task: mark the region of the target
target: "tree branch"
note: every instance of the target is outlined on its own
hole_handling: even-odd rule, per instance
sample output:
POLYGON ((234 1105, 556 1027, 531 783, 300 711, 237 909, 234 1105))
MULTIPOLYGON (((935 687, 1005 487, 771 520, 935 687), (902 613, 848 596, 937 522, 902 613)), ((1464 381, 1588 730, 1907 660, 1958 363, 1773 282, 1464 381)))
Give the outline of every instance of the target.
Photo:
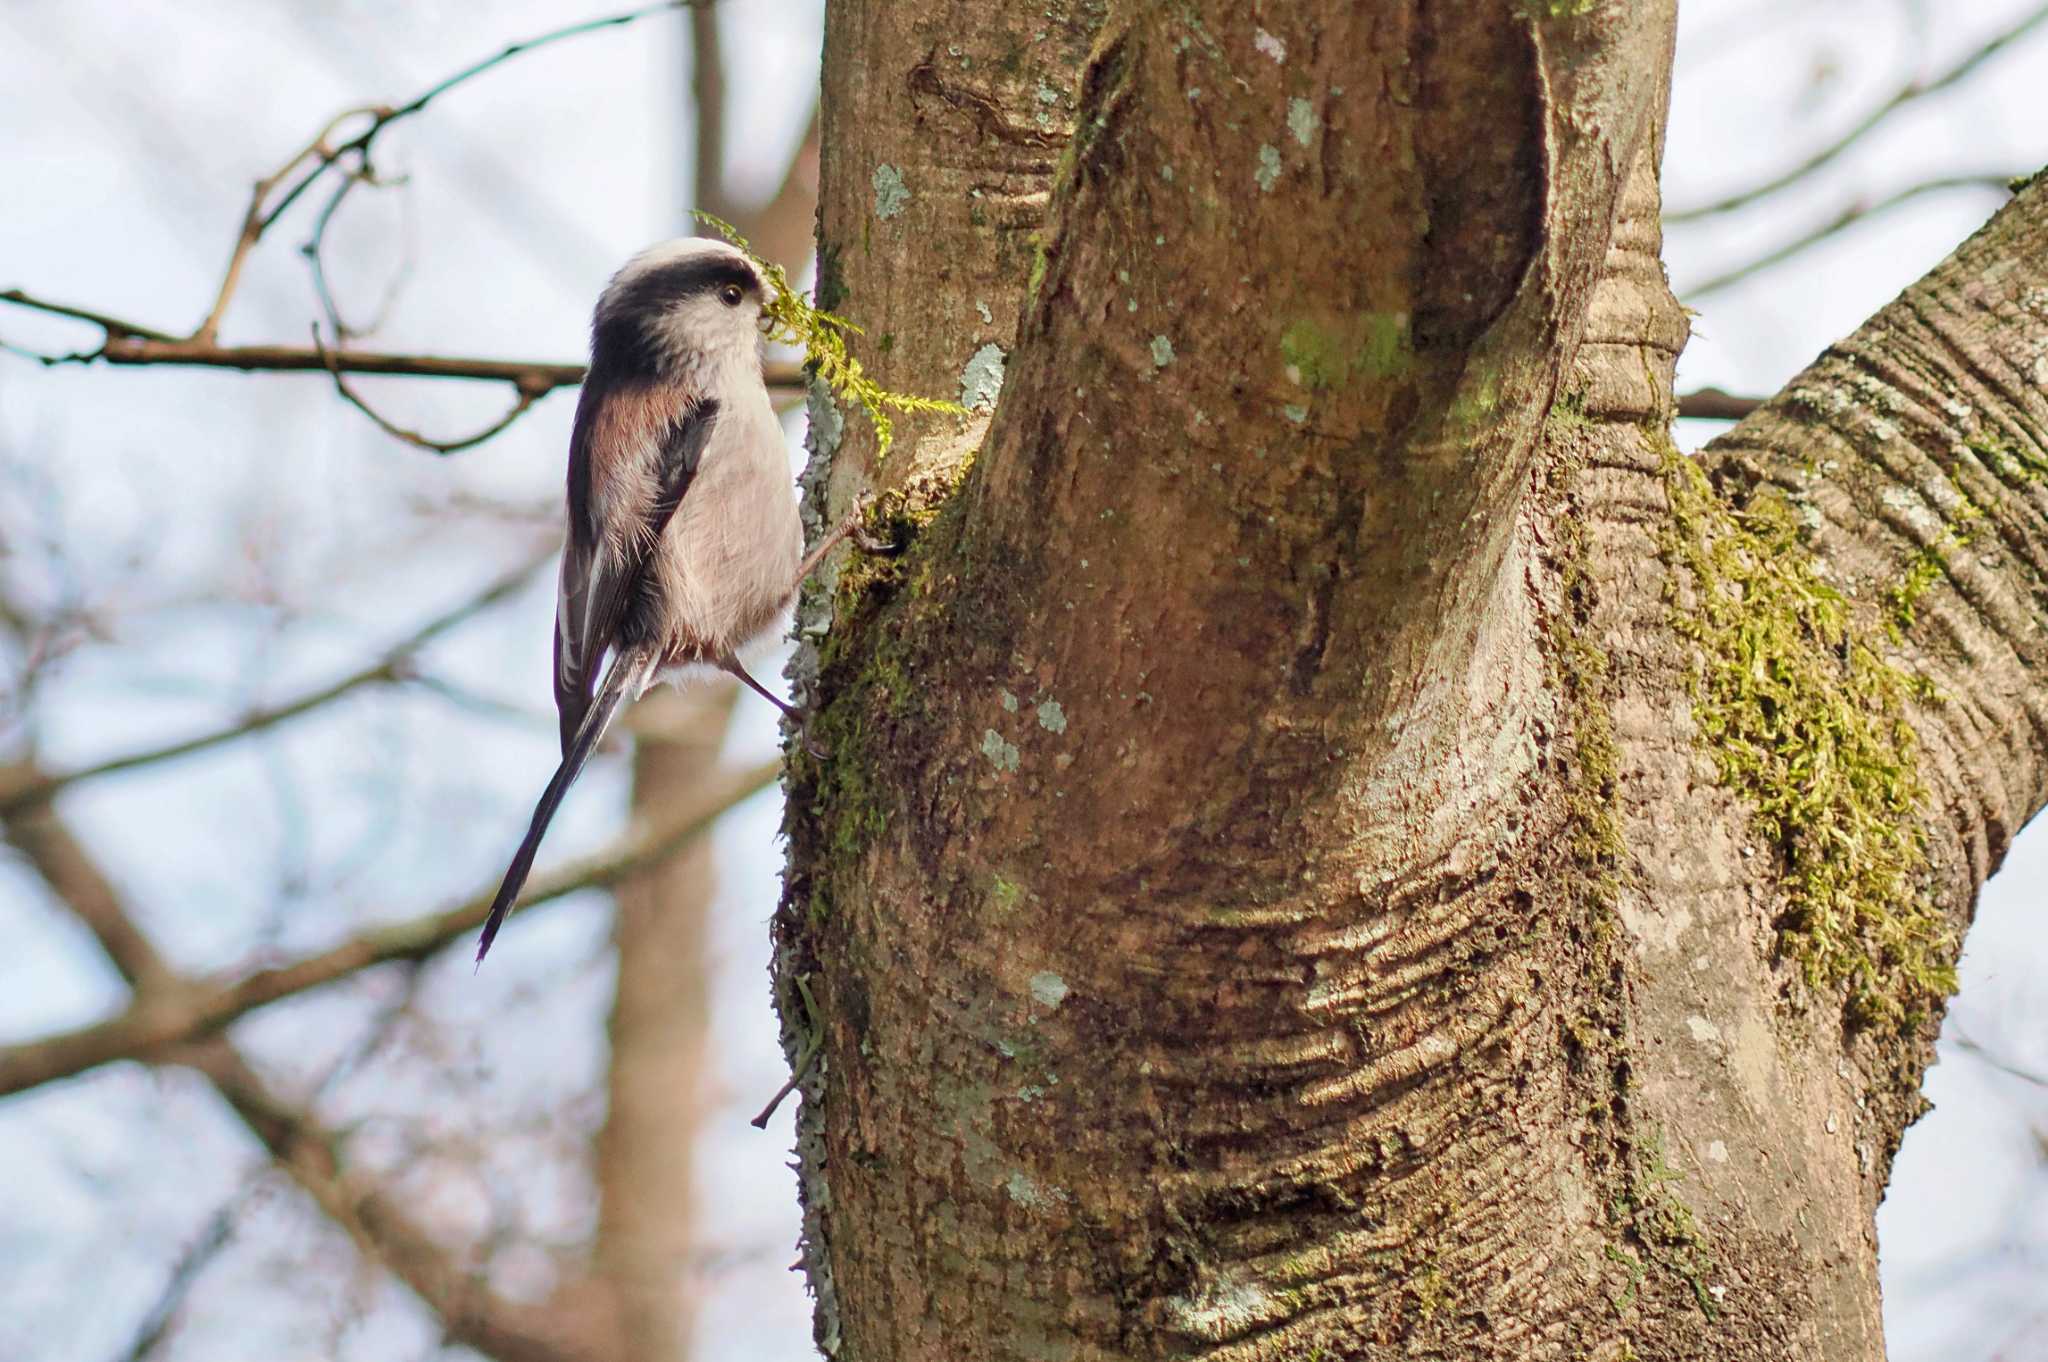
POLYGON ((2028 34, 2048 18, 2048 4, 2031 11, 2024 19, 1972 50, 1959 62, 1929 82, 1910 81, 1835 141, 1790 169, 1745 190, 1699 206, 1667 212, 1662 219, 1670 226, 1732 211, 1791 186, 1841 156, 1900 109, 1963 81, 1985 62, 2028 34))
MULTIPOLYGON (((206 1077, 276 1161, 351 1238, 366 1257, 384 1266, 436 1313, 449 1336, 504 1362, 587 1362, 619 1355, 610 1318, 563 1310, 557 1301, 538 1306, 504 1300, 474 1274, 457 1269, 440 1246, 375 1185, 348 1176, 341 1167, 338 1139, 303 1112, 276 1096, 218 1030, 245 1005, 209 1027, 190 1027, 181 1042, 144 1043, 153 1059, 190 1066, 206 1077)), ((130 1015, 172 1016, 218 994, 218 987, 177 975, 131 919, 111 882, 52 809, 45 806, 6 822, 6 833, 54 892, 93 934, 137 996, 130 1015)), ((482 894, 460 909, 368 935, 338 950, 244 980, 239 988, 267 978, 271 997, 281 997, 382 960, 419 958, 480 923, 490 903, 482 894)), ((528 904, 617 877, 640 864, 668 855, 683 841, 700 834, 724 808, 770 782, 779 766, 769 765, 739 778, 755 783, 662 833, 637 840, 608 860, 601 856, 536 884, 521 901, 528 904)))
POLYGON ((27 767, 0 768, 0 820, 46 802, 74 783, 191 755, 264 730, 325 706, 367 685, 399 683, 414 679, 410 665, 416 654, 437 637, 510 596, 553 556, 552 550, 499 578, 481 593, 437 616, 391 647, 375 663, 281 705, 259 709, 230 724, 198 736, 63 772, 40 774, 27 767))
POLYGON ((1967 1034, 1957 1033, 1951 1038, 1957 1049, 1996 1071, 2043 1089, 2048 1089, 2048 1076, 2019 1065, 1996 1054, 1967 1034))
MULTIPOLYGON (((445 440, 437 440, 409 428, 401 426, 380 413, 352 388, 341 370, 329 363, 327 367, 337 394, 386 434, 416 448, 444 456, 474 447, 501 433, 522 416, 545 393, 520 385, 513 402, 504 414, 492 423, 469 435, 445 440)), ((311 328, 314 350, 325 359, 328 353, 320 340, 320 329, 317 321, 311 328)), ((338 315, 330 314, 339 332, 340 326, 338 315)))
MULTIPOLYGON (((183 365, 257 371, 317 371, 329 374, 339 394, 387 434, 419 448, 443 455, 472 447, 502 432, 550 391, 581 383, 583 365, 375 353, 348 348, 349 331, 326 284, 321 252, 325 230, 344 200, 358 184, 379 183, 370 158, 376 138, 390 125, 419 113, 447 92, 511 59, 569 38, 628 24, 653 14, 684 9, 705 12, 696 30, 701 40, 711 0, 665 0, 656 4, 563 27, 505 48, 448 76, 401 105, 358 107, 337 115, 283 165, 255 184, 212 307, 191 334, 181 337, 106 313, 35 297, 16 287, 0 293, 0 301, 89 323, 102 329, 101 343, 92 349, 52 355, 0 340, 0 348, 46 364, 183 365), (249 255, 289 208, 331 171, 340 176, 304 248, 325 313, 339 343, 332 350, 322 344, 316 328, 312 347, 219 345, 218 329, 236 294, 249 255), (343 379, 344 374, 375 374, 502 381, 513 385, 516 396, 506 414, 481 432, 456 440, 434 440, 383 417, 343 379), (337 143, 341 127, 358 117, 369 120, 362 130, 337 143)), ((798 391, 802 378, 793 365, 775 365, 768 371, 769 386, 798 391)), ((714 36, 708 79, 719 85, 714 36)))
POLYGON ((180 1060, 206 1077, 270 1155, 354 1243, 365 1257, 384 1266, 438 1316, 447 1335, 501 1362, 586 1362, 616 1354, 612 1347, 593 1347, 592 1331, 575 1327, 588 1321, 564 1317, 550 1305, 510 1301, 494 1293, 482 1279, 453 1265, 447 1253, 380 1189, 347 1174, 341 1166, 338 1137, 276 1094, 224 1039, 218 1038, 180 1060))
MULTIPOLYGON (((504 382, 537 394, 581 384, 586 366, 579 363, 531 361, 376 352, 346 347, 322 349, 279 345, 224 346, 208 340, 175 337, 131 320, 47 299, 13 288, 0 291, 0 301, 43 313, 80 320, 103 329, 103 342, 92 350, 54 356, 13 348, 45 365, 105 363, 117 367, 168 366, 222 368, 248 372, 292 372, 353 374, 504 382)), ((794 365, 768 365, 769 386, 797 391, 802 388, 802 375, 794 365)))
POLYGON ((169 1336, 178 1314, 200 1274, 231 1241, 237 1215, 246 1197, 246 1192, 237 1192, 211 1215, 197 1238, 180 1253, 154 1303, 137 1327, 132 1340, 120 1355, 121 1362, 145 1362, 169 1336))
MULTIPOLYGON (((9 835, 49 877, 72 866, 58 891, 136 986, 136 998, 127 1010, 105 1021, 0 1050, 0 1098, 122 1059, 161 1058, 165 1050, 209 1036, 250 1011, 385 963, 425 959, 483 924, 496 882, 455 908, 368 930, 336 946, 289 963, 230 978, 179 981, 175 987, 143 987, 138 972, 154 968, 154 951, 124 935, 133 932, 108 886, 102 893, 75 872, 85 853, 72 842, 44 842, 55 822, 42 812, 9 823, 9 835)), ((522 909, 585 889, 605 887, 670 855, 706 831, 723 813, 772 784, 781 767, 778 760, 724 778, 676 819, 546 875, 536 876, 518 903, 522 909)))
POLYGON ((716 10, 709 5, 696 8, 689 17, 690 39, 689 115, 693 133, 692 206, 729 222, 739 218, 727 192, 724 159, 726 78, 716 10))
POLYGON ((1720 290, 1780 263, 1816 245, 1864 219, 1878 216, 1924 195, 1962 189, 1991 190, 2009 198, 2014 176, 2001 174, 1977 174, 1938 178, 1910 186, 1875 202, 1853 204, 1830 221, 1750 261, 1682 291, 1681 296, 1692 299, 1720 290))
POLYGON ((1741 420, 1762 405, 1764 399, 1727 393, 1721 389, 1709 387, 1677 397, 1677 416, 1684 418, 1719 420, 1741 420))
POLYGON ((630 24, 655 13, 695 7, 710 0, 665 0, 659 3, 562 27, 534 38, 509 44, 498 52, 447 76, 401 105, 358 108, 335 116, 303 150, 255 187, 214 306, 191 339, 212 339, 235 291, 243 263, 264 235, 306 191, 346 156, 358 158, 356 172, 367 167, 373 142, 388 126, 420 113, 444 94, 518 56, 576 36, 630 24), (342 123, 359 116, 369 118, 366 128, 338 145, 328 145, 342 123), (270 205, 269 198, 282 182, 310 161, 310 166, 270 205))
POLYGON ((766 259, 784 263, 795 276, 813 254, 819 177, 820 115, 818 106, 814 104, 810 122, 774 196, 756 212, 728 220, 745 223, 743 230, 766 259))

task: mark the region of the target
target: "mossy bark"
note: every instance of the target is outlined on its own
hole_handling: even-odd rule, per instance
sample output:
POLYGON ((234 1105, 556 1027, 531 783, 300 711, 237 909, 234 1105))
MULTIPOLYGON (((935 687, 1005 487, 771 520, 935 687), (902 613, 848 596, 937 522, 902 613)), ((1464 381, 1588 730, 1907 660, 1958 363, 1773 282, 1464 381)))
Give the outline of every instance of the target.
MULTIPOLYGON (((803 666, 831 755, 793 767, 777 981, 793 1056, 821 1040, 799 1123, 810 1273, 826 1352, 867 1362, 948 1359, 1503 1357, 1881 1358, 1870 1213, 1910 1104, 1936 999, 1843 1022, 1856 981, 1804 967, 1789 906, 1801 849, 1756 831, 1765 791, 1727 786, 1694 721, 1711 642, 1673 613, 1698 586, 1672 532, 1669 374, 1686 329, 1658 265, 1656 169, 1671 50, 1669 6, 1194 4, 1116 9, 843 0, 828 21, 821 241, 826 302, 869 328, 863 357, 888 387, 963 398, 977 418, 906 420, 890 459, 821 406, 814 485, 834 507, 872 487, 905 555, 849 565, 809 605, 803 666)), ((1991 753, 1936 731, 1977 698, 1971 665, 1918 642, 1936 629, 2025 653, 2038 576, 2007 584, 1980 636, 1946 620, 1964 598, 1918 574, 1910 629, 1882 591, 1845 592, 1839 635, 1958 700, 1913 707, 1920 859, 1904 879, 1941 920, 1922 963, 1937 972, 2002 837, 2040 802, 2029 783, 1990 813, 1963 771, 1991 753)), ((1711 465, 1712 523, 1741 523, 1748 481, 1832 438, 1847 491, 1824 504, 1800 570, 1838 574, 1830 528, 1884 540, 1860 569, 1907 570, 1878 431, 1814 432, 1812 395, 1770 409, 1711 465)), ((1927 346, 1914 356, 2023 467, 2039 454, 2040 399, 1927 346)), ((1967 489, 2021 564, 2032 481, 1967 489)), ((2012 246, 1967 268, 2027 276, 2012 246)), ((1809 383, 1856 407, 1854 374, 1809 383)))

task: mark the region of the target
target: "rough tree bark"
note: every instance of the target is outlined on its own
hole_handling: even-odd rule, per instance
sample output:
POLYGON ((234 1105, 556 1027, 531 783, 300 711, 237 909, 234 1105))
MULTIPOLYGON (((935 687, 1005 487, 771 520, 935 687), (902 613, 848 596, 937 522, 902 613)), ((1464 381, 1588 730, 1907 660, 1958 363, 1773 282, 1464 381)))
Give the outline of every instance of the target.
POLYGON ((834 508, 872 485, 907 555, 848 565, 811 614, 824 761, 796 758, 777 984, 793 1058, 822 1030, 798 1129, 819 1343, 844 1359, 1702 1358, 1882 1359, 1872 1222, 1977 888, 2044 796, 2043 613, 2048 610, 2048 188, 2030 188, 1967 246, 1695 462, 1670 447, 1671 368, 1687 329, 1659 265, 1657 180, 1674 19, 1670 4, 1232 2, 1116 7, 836 0, 827 23, 820 230, 824 299, 868 326, 868 359, 890 386, 987 400, 993 418, 907 429, 885 462, 856 422, 816 411, 817 479, 834 508))

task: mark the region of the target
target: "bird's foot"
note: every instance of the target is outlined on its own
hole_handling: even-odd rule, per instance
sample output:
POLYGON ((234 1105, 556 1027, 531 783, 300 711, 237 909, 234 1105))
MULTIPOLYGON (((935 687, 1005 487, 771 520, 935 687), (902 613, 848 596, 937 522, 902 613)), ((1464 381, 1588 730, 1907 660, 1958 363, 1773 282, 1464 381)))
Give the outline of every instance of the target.
POLYGON ((875 503, 874 493, 865 493, 858 497, 843 523, 845 534, 856 547, 868 554, 878 556, 894 556, 903 552, 908 545, 881 538, 873 533, 866 527, 866 520, 875 503))

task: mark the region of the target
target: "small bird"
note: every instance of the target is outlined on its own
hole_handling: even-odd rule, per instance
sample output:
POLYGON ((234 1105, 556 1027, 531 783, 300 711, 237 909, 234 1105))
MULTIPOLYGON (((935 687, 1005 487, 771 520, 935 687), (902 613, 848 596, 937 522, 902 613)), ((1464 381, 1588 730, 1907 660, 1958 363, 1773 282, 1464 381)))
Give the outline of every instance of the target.
POLYGON ((709 667, 730 673, 801 724, 803 716, 752 678, 737 659, 742 649, 776 631, 805 576, 857 521, 858 508, 807 556, 783 432, 764 385, 761 358, 765 281, 745 253, 718 239, 686 238, 655 245, 634 256, 609 282, 594 309, 590 365, 583 383, 570 442, 567 481, 567 535, 556 610, 554 686, 563 755, 489 910, 476 955, 480 965, 529 872, 538 846, 557 808, 619 711, 659 681, 680 682, 690 670, 709 667))

